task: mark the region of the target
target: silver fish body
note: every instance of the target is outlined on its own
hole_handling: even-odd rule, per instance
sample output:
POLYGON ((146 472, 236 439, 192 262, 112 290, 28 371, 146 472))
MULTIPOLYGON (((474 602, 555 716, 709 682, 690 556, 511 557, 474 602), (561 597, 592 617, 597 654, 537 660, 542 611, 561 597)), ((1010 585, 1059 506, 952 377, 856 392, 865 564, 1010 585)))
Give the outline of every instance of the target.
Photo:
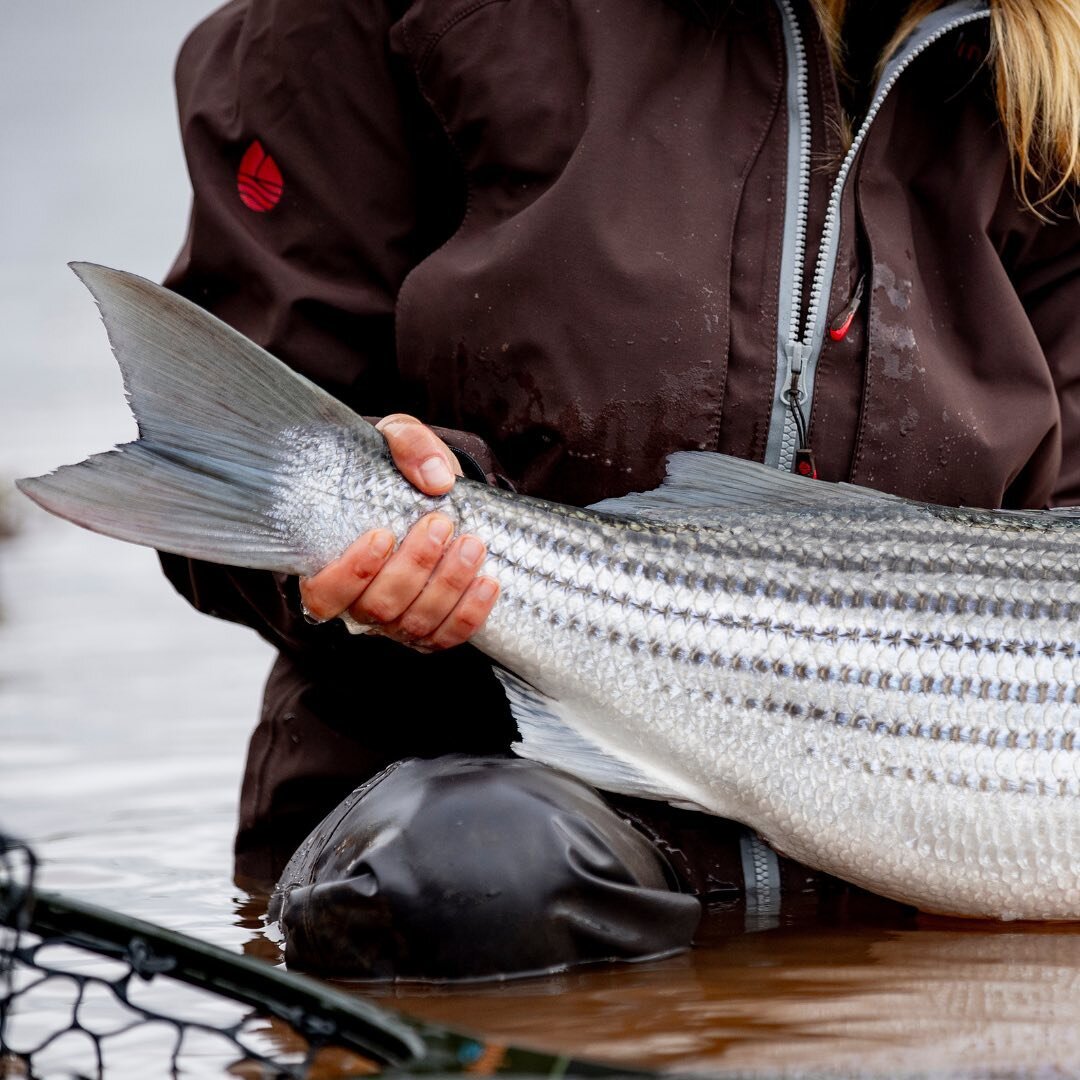
POLYGON ((675 454, 662 488, 581 511, 461 481, 441 499, 428 499, 409 487, 389 462, 379 436, 357 416, 214 319, 132 275, 86 266, 78 270, 99 301, 141 431, 140 441, 19 486, 48 509, 108 535, 221 562, 310 574, 340 554, 359 533, 378 525, 401 532, 434 507, 489 546, 485 572, 501 582, 500 600, 475 642, 496 661, 521 731, 519 751, 606 788, 666 800, 746 822, 783 853, 882 894, 937 912, 1008 919, 1080 919, 1080 654, 1080 518, 1075 513, 1015 514, 929 507, 842 485, 823 484, 711 454, 675 454))
MULTIPOLYGON (((945 510, 884 498, 798 508, 720 507, 691 524, 616 518, 461 483, 435 505, 488 544, 487 572, 502 584, 501 600, 475 643, 527 686, 507 680, 524 736, 519 752, 573 772, 602 786, 666 799, 748 823, 785 854, 877 892, 931 911, 1001 918, 1080 918, 1080 647, 1080 530, 1070 517, 945 510)), ((434 504, 409 489, 388 465, 379 481, 351 491, 347 477, 371 476, 338 439, 327 438, 319 452, 297 467, 277 513, 301 526, 316 565, 377 522, 403 529, 434 504), (335 442, 329 472, 345 485, 327 484, 326 441, 335 442), (318 491, 339 496, 318 506, 318 491)))

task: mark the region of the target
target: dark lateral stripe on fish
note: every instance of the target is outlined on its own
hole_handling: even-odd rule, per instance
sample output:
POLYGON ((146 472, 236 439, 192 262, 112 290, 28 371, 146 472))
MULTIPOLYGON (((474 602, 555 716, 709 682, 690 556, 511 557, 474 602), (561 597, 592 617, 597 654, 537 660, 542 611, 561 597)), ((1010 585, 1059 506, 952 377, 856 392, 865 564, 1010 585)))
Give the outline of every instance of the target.
POLYGON ((1077 704, 1077 686, 1070 684, 1045 682, 1033 683, 975 676, 932 676, 900 675, 878 669, 809 664, 760 656, 729 655, 676 645, 663 638, 629 634, 616 628, 585 623, 580 617, 547 607, 541 609, 526 597, 507 599, 523 612, 544 618, 553 626, 581 632, 591 639, 605 639, 614 648, 624 648, 633 655, 644 654, 679 665, 709 666, 712 670, 741 674, 769 675, 791 681, 869 688, 877 691, 995 702, 1072 705, 1077 704))
MULTIPOLYGON (((995 529, 995 542, 975 546, 960 532, 962 525, 949 521, 935 530, 920 516, 889 520, 890 550, 876 549, 870 554, 856 550, 861 536, 880 541, 881 520, 871 518, 855 522, 845 521, 845 545, 833 548, 822 541, 822 530, 829 521, 804 521, 785 527, 784 534, 764 542, 746 526, 733 521, 722 539, 685 528, 686 538, 672 537, 670 527, 638 525, 633 538, 636 544, 661 547, 695 561, 727 556, 746 564, 761 563, 775 568, 777 551, 785 550, 790 554, 798 543, 798 566, 847 573, 873 573, 886 567, 892 575, 960 574, 974 588, 984 580, 1045 586, 1049 577, 1071 585, 1080 575, 1080 567, 1062 566, 1061 533, 1080 527, 1062 522, 1048 528, 1031 530, 1031 543, 1025 532, 1023 542, 1002 528, 995 529), (946 548, 948 558, 930 555, 921 558, 908 547, 946 548)), ((629 575, 641 571, 641 559, 631 561, 618 552, 591 552, 580 547, 591 523, 588 510, 567 513, 561 523, 574 522, 581 530, 581 537, 551 530, 551 515, 523 515, 513 530, 518 538, 531 540, 536 549, 558 555, 576 554, 596 565, 629 575)), ((705 587, 702 577, 679 580, 675 572, 660 568, 655 580, 674 585, 705 587)), ((479 516, 485 524, 507 526, 488 512, 479 516)))
MULTIPOLYGON (((755 576, 752 558, 736 546, 676 545, 673 552, 693 562, 726 554, 740 562, 739 571, 721 574, 653 567, 650 580, 675 588, 687 588, 706 594, 726 593, 764 598, 834 610, 906 611, 949 616, 962 615, 1015 619, 1072 621, 1080 617, 1080 604, 1072 601, 1039 601, 1023 596, 995 596, 980 592, 917 592, 895 588, 895 576, 892 590, 855 586, 845 589, 827 586, 804 588, 764 573, 755 576)), ((492 555, 512 570, 523 570, 540 577, 548 584, 601 599, 632 602, 623 590, 592 591, 579 584, 581 566, 604 569, 617 577, 640 578, 646 569, 641 558, 624 554, 599 557, 589 550, 584 538, 562 536, 543 530, 538 533, 531 520, 512 530, 512 538, 522 539, 522 555, 515 556, 513 542, 504 549, 492 551, 492 555), (578 555, 578 571, 561 574, 554 570, 540 571, 535 565, 545 552, 557 556, 578 555), (532 536, 531 550, 524 542, 532 536)), ((966 563, 951 572, 960 577, 968 590, 977 590, 983 583, 966 563)), ((940 577, 951 569, 928 564, 925 572, 940 577)), ((824 569, 841 570, 840 563, 820 566, 824 569)), ((800 567, 814 564, 801 560, 800 567)), ((770 567, 775 570, 775 554, 770 567)))
MULTIPOLYGON (((1025 598, 924 593, 873 591, 861 588, 845 589, 824 586, 808 588, 793 586, 785 582, 732 573, 727 575, 686 575, 685 580, 676 579, 672 587, 684 587, 707 595, 725 593, 736 596, 758 597, 821 609, 914 612, 939 615, 974 615, 1022 620, 1049 620, 1074 621, 1080 614, 1080 605, 1072 601, 1037 601, 1025 598)), ((594 589, 579 583, 578 576, 539 569, 496 549, 491 555, 512 570, 526 572, 554 587, 595 599, 619 603, 645 613, 658 613, 709 620, 711 612, 688 609, 659 608, 631 597, 628 590, 594 589)), ((639 576, 635 562, 624 562, 613 565, 612 573, 632 581, 639 576)))
MULTIPOLYGON (((700 692, 701 699, 712 704, 720 704, 726 708, 814 723, 824 722, 831 727, 854 730, 874 737, 914 739, 949 745, 996 750, 1006 749, 1017 750, 1034 749, 1074 753, 1080 750, 1080 732, 1073 730, 1051 729, 1020 732, 991 728, 975 728, 970 725, 922 723, 914 725, 906 721, 891 723, 872 719, 862 714, 829 709, 790 700, 760 699, 750 696, 737 696, 709 690, 700 692)), ((1045 786, 1044 795, 1080 796, 1080 781, 1059 781, 1045 786)), ((977 777, 977 782, 966 782, 962 786, 987 788, 978 773, 965 773, 977 777)), ((675 688, 667 684, 660 688, 661 694, 673 695, 675 688)))
MULTIPOLYGON (((687 610, 673 605, 660 605, 642 602, 623 597, 623 605, 644 615, 695 620, 750 634, 760 634, 792 641, 882 645, 897 650, 949 651, 1038 658, 1076 660, 1080 655, 1080 642, 1008 638, 985 638, 969 635, 858 627, 814 626, 756 616, 740 616, 725 612, 687 610)), ((547 616, 552 625, 565 625, 572 629, 581 629, 580 619, 553 608, 547 616)), ((638 638, 636 651, 650 651, 663 644, 659 638, 638 638)), ((611 598, 563 583, 568 591, 595 598, 611 598)), ((704 663, 704 654, 695 653, 690 657, 693 663, 704 663)), ((535 572, 537 579, 554 584, 544 572, 535 572)))
POLYGON ((713 669, 738 674, 765 674, 788 680, 863 687, 880 691, 1028 704, 1076 704, 1078 688, 1073 684, 1011 682, 1007 680, 974 676, 932 676, 900 675, 879 669, 804 663, 758 656, 707 654, 678 647, 669 652, 670 659, 677 663, 708 663, 713 669))
MULTIPOLYGON (((975 553, 965 550, 953 552, 954 560, 943 565, 940 558, 922 557, 907 549, 908 544, 944 546, 941 536, 897 539, 896 550, 877 549, 869 552, 854 552, 827 548, 808 535, 804 547, 798 550, 798 563, 801 567, 841 573, 875 573, 884 568, 894 575, 961 574, 966 580, 1046 585, 1049 570, 1024 549, 1003 545, 1000 550, 975 553), (1017 552, 1024 550, 1024 561, 1017 563, 1017 552)), ((681 549, 696 557, 735 557, 745 564, 775 565, 780 545, 747 537, 739 543, 731 542, 724 544, 688 543, 681 549)), ((1055 568, 1063 582, 1070 580, 1060 568, 1060 552, 1050 547, 1046 553, 1047 558, 1056 554, 1055 568)), ((786 545, 785 550, 792 552, 794 545, 786 545)), ((853 544, 859 539, 852 535, 853 544)))
MULTIPOLYGON (((995 729, 974 729, 969 736, 961 736, 963 728, 926 724, 914 726, 901 722, 891 725, 856 714, 833 712, 788 701, 781 702, 723 695, 720 700, 724 706, 773 715, 782 714, 793 719, 828 723, 832 726, 856 730, 875 736, 924 739, 945 744, 994 749, 1027 749, 1060 750, 1074 754, 1080 747, 1080 732, 1057 730, 1033 735, 995 729)), ((839 759, 846 769, 894 779, 942 784, 977 791, 1035 795, 1048 798, 1080 798, 1080 781, 1027 779, 1019 781, 981 774, 969 768, 929 769, 885 765, 879 761, 851 756, 839 759)), ((812 756, 821 752, 811 745, 806 752, 812 756)), ((706 701, 714 695, 704 694, 706 701)))
MULTIPOLYGON (((987 777, 960 770, 943 770, 887 765, 850 756, 839 756, 832 759, 846 770, 870 776, 926 785, 945 786, 989 794, 996 793, 1030 797, 1074 799, 1080 796, 1080 783, 1066 780, 1051 782, 1030 779, 1019 781, 997 777, 987 777)), ((815 756, 815 748, 808 748, 808 756, 815 756)))
MULTIPOLYGON (((903 592, 872 591, 860 588, 846 589, 825 586, 808 588, 796 586, 777 580, 767 580, 731 573, 726 575, 690 576, 684 587, 709 596, 718 594, 769 599, 825 610, 842 611, 912 612, 946 616, 974 616, 1004 618, 1020 621, 1047 620, 1073 621, 1080 617, 1080 604, 1072 601, 1038 601, 1025 598, 903 592)), ((566 594, 613 603, 647 614, 657 614, 708 622, 718 618, 714 611, 668 606, 661 607, 631 596, 628 587, 618 591, 615 587, 597 589, 580 583, 580 574, 559 574, 553 570, 542 570, 504 551, 492 550, 491 557, 511 571, 525 572, 566 594)), ((635 564, 628 561, 626 570, 613 571, 633 584, 635 564)))
MULTIPOLYGON (((962 548, 953 552, 953 562, 942 565, 941 558, 921 557, 907 550, 908 545, 943 546, 948 542, 937 532, 895 533, 897 551, 888 550, 851 554, 851 548, 837 550, 823 545, 818 538, 808 534, 797 561, 800 567, 842 573, 874 573, 887 566, 891 575, 961 574, 971 588, 987 581, 1007 581, 1011 584, 1046 585, 1048 569, 1025 547, 1007 544, 977 552, 962 548), (1016 558, 1019 551, 1024 551, 1024 560, 1016 558)), ((736 559, 748 569, 758 564, 775 568, 780 543, 765 543, 735 527, 726 542, 720 543, 697 538, 672 542, 662 531, 653 531, 654 542, 695 561, 718 557, 736 559)), ((530 521, 531 531, 523 526, 517 533, 522 537, 533 536, 537 550, 563 555, 569 554, 576 540, 552 532, 539 535, 535 522, 530 521)), ((702 588, 722 586, 724 581, 653 566, 656 581, 669 585, 702 588)), ((595 565, 629 576, 642 571, 641 562, 617 553, 583 553, 595 565)), ((1056 557, 1054 565, 1063 583, 1072 581, 1061 569, 1060 549, 1050 544, 1043 554, 1056 557)), ((854 532, 849 538, 853 548, 858 537, 854 532)), ((648 532, 634 538, 641 542, 648 532)), ((789 542, 783 546, 789 551, 793 550, 789 542)))
POLYGON ((996 749, 1029 750, 1060 750, 1071 753, 1080 750, 1080 732, 1061 728, 1034 729, 1024 732, 991 728, 981 728, 970 725, 926 722, 916 724, 903 720, 892 722, 874 720, 862 713, 828 709, 795 701, 760 700, 751 696, 738 698, 728 694, 719 699, 728 707, 762 712, 767 715, 783 715, 796 720, 823 721, 831 726, 859 731, 873 736, 893 738, 912 738, 937 743, 996 749))

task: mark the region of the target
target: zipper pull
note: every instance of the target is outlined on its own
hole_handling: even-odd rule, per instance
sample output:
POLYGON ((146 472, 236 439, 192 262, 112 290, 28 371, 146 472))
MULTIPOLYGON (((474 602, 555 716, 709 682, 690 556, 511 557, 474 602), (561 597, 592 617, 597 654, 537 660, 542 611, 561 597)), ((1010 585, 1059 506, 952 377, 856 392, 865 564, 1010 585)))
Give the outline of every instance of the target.
POLYGON ((785 392, 789 397, 797 394, 802 395, 800 384, 805 363, 809 356, 810 350, 809 346, 797 340, 789 340, 786 345, 785 352, 788 364, 788 374, 790 378, 790 386, 785 392))
POLYGON ((792 467, 796 473, 817 480, 817 472, 813 453, 808 444, 808 426, 803 408, 805 394, 801 386, 801 380, 804 364, 809 354, 809 348, 804 343, 789 341, 786 350, 789 364, 790 384, 782 393, 782 398, 791 411, 796 430, 797 446, 792 467))
POLYGON ((844 339, 849 331, 857 311, 862 301, 865 283, 865 273, 859 279, 854 294, 848 303, 830 325, 829 332, 831 339, 838 342, 844 339))
POLYGON ((798 384, 798 375, 793 374, 789 395, 789 399, 796 430, 797 445, 793 462, 793 471, 800 475, 817 480, 817 472, 813 454, 808 441, 808 425, 802 403, 805 396, 798 384))
POLYGON ((803 447, 796 451, 794 462, 794 470, 797 474, 816 480, 818 477, 813 452, 809 447, 803 447))

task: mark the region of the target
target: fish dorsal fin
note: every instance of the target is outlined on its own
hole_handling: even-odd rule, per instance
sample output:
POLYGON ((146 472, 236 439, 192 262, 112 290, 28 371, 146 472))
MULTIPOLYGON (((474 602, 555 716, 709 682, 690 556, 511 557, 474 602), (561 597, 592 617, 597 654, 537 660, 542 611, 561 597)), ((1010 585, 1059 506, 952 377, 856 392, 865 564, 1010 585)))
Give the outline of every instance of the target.
POLYGON ((578 732, 572 710, 564 703, 551 698, 505 669, 494 667, 494 673, 502 684, 522 739, 511 747, 518 755, 567 772, 600 789, 701 809, 703 808, 655 776, 647 775, 643 770, 578 732))
MULTIPOLYGON (((984 510, 969 508, 958 508, 952 512, 975 520, 986 519, 995 520, 1007 525, 1020 526, 1045 526, 1049 524, 1060 524, 1072 526, 1080 526, 1080 507, 1068 506, 1051 508, 1046 510, 1028 509, 1006 509, 984 510)), ((952 508, 940 508, 941 513, 948 514, 952 508)))
POLYGON ((755 462, 707 451, 682 451, 668 456, 666 478, 656 490, 603 500, 592 505, 590 509, 617 516, 652 522, 709 525, 731 511, 787 510, 871 513, 884 517, 918 514, 959 519, 979 525, 998 524, 1039 528, 1054 526, 1080 527, 1080 507, 1063 507, 1046 510, 1024 509, 990 509, 946 506, 916 501, 861 486, 812 479, 755 462))
POLYGON ((618 516, 654 520, 706 520, 725 510, 784 509, 837 509, 842 507, 861 508, 917 505, 888 494, 848 484, 839 484, 807 478, 759 463, 716 453, 683 451, 670 455, 667 460, 667 473, 661 485, 654 490, 601 501, 590 508, 618 516))

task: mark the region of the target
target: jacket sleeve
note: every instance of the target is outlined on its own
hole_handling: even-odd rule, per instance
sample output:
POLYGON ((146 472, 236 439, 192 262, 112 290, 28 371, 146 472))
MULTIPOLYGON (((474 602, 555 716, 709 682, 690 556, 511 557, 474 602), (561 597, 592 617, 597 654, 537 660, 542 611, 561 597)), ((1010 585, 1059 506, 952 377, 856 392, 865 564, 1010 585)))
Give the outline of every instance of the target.
POLYGON ((1037 228, 1013 278, 1046 358, 1057 395, 1060 417, 1056 451, 1060 455, 1048 505, 1080 505, 1080 223, 1070 197, 1053 221, 1037 228))
MULTIPOLYGON (((197 26, 183 46, 175 69, 180 125, 193 191, 189 233, 165 284, 208 309, 363 414, 416 410, 395 374, 394 301, 408 271, 452 232, 462 214, 463 192, 446 139, 421 100, 413 78, 390 52, 387 37, 394 18, 386 0, 362 0, 348 5, 325 0, 235 0, 197 26)), ((233 569, 163 554, 165 575, 201 611, 252 626, 275 646, 293 653, 317 642, 321 650, 337 628, 310 626, 301 618, 296 583, 281 575, 233 569)), ((457 440, 470 458, 485 457, 481 440, 463 435, 457 440)), ((479 471, 493 475, 495 463, 484 459, 479 471)), ((441 433, 454 445, 455 432, 441 433)))

